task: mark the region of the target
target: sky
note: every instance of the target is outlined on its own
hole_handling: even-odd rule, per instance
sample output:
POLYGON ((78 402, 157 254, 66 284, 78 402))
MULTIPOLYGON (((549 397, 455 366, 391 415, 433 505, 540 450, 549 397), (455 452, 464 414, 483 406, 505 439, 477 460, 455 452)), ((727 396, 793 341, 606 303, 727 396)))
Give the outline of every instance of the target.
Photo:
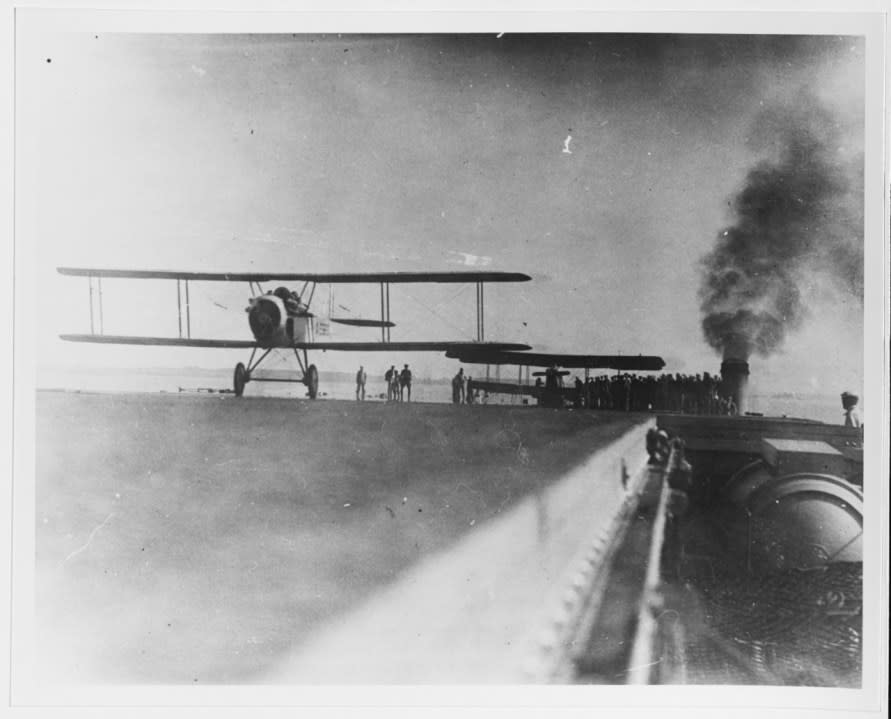
MULTIPOLYGON (((736 200, 758 163, 776 163, 784 148, 764 118, 816 106, 827 120, 827 154, 848 180, 844 201, 862 216, 864 42, 858 37, 691 35, 165 35, 68 33, 20 49, 17 61, 34 119, 25 130, 37 158, 33 173, 35 287, 38 363, 59 366, 232 366, 245 357, 233 350, 77 346, 60 341, 57 334, 90 329, 87 280, 59 276, 56 265, 215 271, 336 272, 483 269, 528 272, 532 282, 486 287, 486 339, 528 343, 540 352, 660 354, 671 372, 717 371, 721 357, 704 339, 701 323, 702 262, 736 218, 736 200)), ((794 278, 804 306, 803 318, 769 357, 752 357, 752 376, 765 391, 837 391, 862 385, 863 299, 856 281, 825 264, 808 262, 794 278)), ((392 340, 474 339, 474 287, 411 285, 391 288, 392 340)), ((120 281, 102 283, 105 333, 176 336, 176 283, 120 281)), ((247 339, 246 285, 192 284, 192 336, 247 339)), ((324 370, 375 369, 410 361, 419 376, 451 375, 455 363, 440 356, 325 353, 312 359, 324 370)), ((374 318, 380 313, 377 287, 337 287, 334 302, 342 315, 374 318)), ((379 332, 338 327, 335 340, 377 339, 379 332)))

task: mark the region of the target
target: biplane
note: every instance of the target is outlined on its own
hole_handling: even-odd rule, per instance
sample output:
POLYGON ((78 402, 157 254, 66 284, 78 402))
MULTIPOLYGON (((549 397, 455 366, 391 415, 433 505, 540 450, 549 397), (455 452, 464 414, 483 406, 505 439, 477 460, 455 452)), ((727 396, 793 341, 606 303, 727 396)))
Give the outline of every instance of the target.
POLYGON ((100 344, 157 345, 184 347, 251 349, 247 364, 239 362, 233 370, 233 392, 240 397, 250 381, 276 381, 300 383, 306 386, 308 396, 314 400, 318 395, 319 381, 317 366, 309 362, 309 351, 414 351, 457 352, 474 348, 495 351, 520 351, 530 349, 529 344, 485 341, 484 289, 485 283, 524 282, 532 278, 522 273, 478 271, 466 272, 388 272, 320 274, 304 273, 227 273, 105 269, 59 267, 60 274, 88 278, 90 303, 90 334, 60 334, 62 340, 100 344), (390 285, 402 283, 474 283, 476 287, 476 341, 391 341, 391 330, 396 324, 390 320, 390 285), (178 327, 178 337, 160 337, 105 334, 102 322, 102 278, 176 280, 178 327), (192 338, 191 333, 191 312, 189 282, 248 282, 251 294, 245 310, 252 339, 237 340, 192 338), (378 284, 380 288, 380 320, 324 316, 311 311, 312 300, 319 284, 378 284), (260 377, 254 374, 261 363, 274 350, 293 350, 301 374, 296 379, 260 377), (326 335, 330 323, 377 329, 381 332, 379 341, 348 342, 318 341, 317 337, 326 335), (263 283, 303 283, 298 291, 283 285, 264 291, 263 283))

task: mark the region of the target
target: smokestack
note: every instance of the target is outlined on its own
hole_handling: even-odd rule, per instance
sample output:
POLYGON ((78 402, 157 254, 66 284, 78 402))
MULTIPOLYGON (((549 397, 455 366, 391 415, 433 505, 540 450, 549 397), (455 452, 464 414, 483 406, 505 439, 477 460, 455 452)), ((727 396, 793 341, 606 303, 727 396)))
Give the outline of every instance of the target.
POLYGON ((746 398, 749 370, 748 362, 743 359, 726 357, 721 365, 721 371, 723 386, 723 394, 732 398, 740 415, 746 411, 746 398))

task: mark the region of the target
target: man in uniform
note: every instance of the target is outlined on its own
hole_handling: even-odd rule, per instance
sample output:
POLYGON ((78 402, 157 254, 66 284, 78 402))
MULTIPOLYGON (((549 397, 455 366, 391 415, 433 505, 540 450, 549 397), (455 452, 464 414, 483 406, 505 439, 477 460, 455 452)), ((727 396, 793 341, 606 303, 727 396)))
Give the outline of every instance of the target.
POLYGON ((860 397, 844 391, 841 396, 845 419, 844 426, 857 428, 862 426, 862 421, 857 406, 860 397))
POLYGON ((395 365, 391 365, 390 370, 389 368, 385 374, 385 380, 387 387, 387 401, 391 401, 396 398, 393 395, 393 379, 396 374, 395 365))
POLYGON ((458 372, 454 377, 452 381, 452 399, 454 404, 461 404, 464 402, 465 394, 465 390, 463 368, 459 368, 458 372))
POLYGON ((545 372, 545 389, 549 391, 556 391, 558 388, 558 382, 559 376, 558 369, 556 364, 553 364, 547 368, 545 372))
POLYGON ((404 367, 399 376, 400 392, 400 399, 403 399, 407 389, 407 401, 411 402, 411 390, 412 374, 407 363, 404 367))
POLYGON ((393 401, 399 402, 402 399, 400 389, 400 375, 398 370, 394 367, 392 371, 390 389, 393 401))
POLYGON ((367 376, 363 366, 360 367, 356 375, 356 397, 357 401, 364 401, 365 397, 365 388, 367 376))

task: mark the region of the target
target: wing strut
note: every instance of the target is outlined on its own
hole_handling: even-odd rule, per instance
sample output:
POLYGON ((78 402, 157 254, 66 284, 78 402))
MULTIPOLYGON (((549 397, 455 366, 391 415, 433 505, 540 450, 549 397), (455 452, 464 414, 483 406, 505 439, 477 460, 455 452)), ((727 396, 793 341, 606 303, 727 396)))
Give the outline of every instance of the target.
MULTIPOLYGON (((307 308, 309 308, 312 302, 317 285, 314 281, 311 288, 309 297, 306 303, 307 308)), ((301 298, 304 294, 306 289, 307 283, 305 283, 303 288, 303 292, 301 292, 301 298)))
POLYGON ((104 319, 103 315, 102 292, 102 281, 100 276, 98 279, 99 311, 99 328, 100 334, 104 334, 104 319))
MULTIPOLYGON (((190 311, 189 288, 188 279, 182 280, 177 278, 177 301, 179 337, 183 339, 183 298, 185 305, 185 319, 186 333, 185 338, 191 338, 190 325, 190 311)), ((100 279, 100 289, 101 287, 101 277, 100 279)))
POLYGON ((89 291, 90 315, 90 333, 95 335, 94 304, 98 306, 98 315, 99 335, 104 334, 104 325, 102 301, 102 284, 101 277, 97 277, 97 286, 94 292, 93 277, 92 275, 88 277, 89 291), (98 297, 94 303, 94 293, 98 297))
POLYGON ((93 296, 93 287, 92 276, 88 277, 89 293, 90 315, 90 333, 93 334, 95 333, 94 329, 93 296))
POLYGON ((476 297, 477 331, 477 341, 481 342, 484 341, 485 332, 484 331, 484 283, 481 281, 476 283, 476 297))
POLYGON ((181 285, 181 280, 177 278, 177 298, 178 320, 178 334, 179 338, 183 338, 182 327, 181 285))
POLYGON ((381 300, 381 329, 382 333, 381 342, 389 342, 391 338, 390 331, 390 307, 389 282, 380 282, 381 300))

